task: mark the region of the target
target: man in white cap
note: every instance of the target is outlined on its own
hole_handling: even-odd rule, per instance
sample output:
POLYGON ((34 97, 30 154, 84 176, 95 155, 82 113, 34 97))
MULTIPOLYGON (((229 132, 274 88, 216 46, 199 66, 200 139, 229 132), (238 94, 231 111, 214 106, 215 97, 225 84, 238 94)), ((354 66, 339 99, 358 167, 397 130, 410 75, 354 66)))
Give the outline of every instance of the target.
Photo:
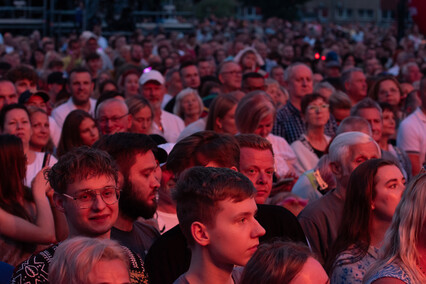
POLYGON ((154 110, 153 133, 162 135, 168 142, 175 143, 180 133, 185 127, 183 120, 179 117, 161 109, 162 100, 166 91, 164 84, 165 82, 164 78, 161 73, 155 70, 151 70, 143 73, 139 80, 142 95, 149 101, 154 110))

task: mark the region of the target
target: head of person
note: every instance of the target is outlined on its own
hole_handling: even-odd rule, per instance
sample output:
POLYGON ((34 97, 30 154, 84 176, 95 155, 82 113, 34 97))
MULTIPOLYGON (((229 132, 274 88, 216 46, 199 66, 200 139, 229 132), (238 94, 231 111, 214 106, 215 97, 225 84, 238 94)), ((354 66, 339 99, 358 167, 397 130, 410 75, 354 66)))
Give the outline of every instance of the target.
POLYGON ((235 113, 238 101, 236 97, 230 94, 223 94, 225 95, 220 95, 215 98, 210 105, 206 125, 206 130, 212 130, 218 133, 226 133, 234 135, 238 132, 235 121, 235 113))
POLYGON ((274 283, 305 284, 324 284, 329 283, 327 275, 320 263, 316 260, 309 248, 304 245, 290 242, 276 241, 272 243, 265 243, 261 244, 256 252, 245 267, 240 283, 254 284, 259 283, 265 283, 270 284, 274 283))
POLYGON ((14 84, 11 81, 3 79, 0 79, 0 110, 5 106, 11 104, 17 103, 18 101, 18 96, 17 91, 14 84))
POLYGON ((402 77, 404 82, 413 83, 418 81, 422 78, 422 74, 416 62, 408 62, 402 66, 401 71, 402 77))
POLYGON ((176 203, 177 214, 182 231, 185 236, 190 247, 194 249, 201 247, 208 250, 212 255, 212 261, 221 266, 231 267, 235 265, 244 266, 249 260, 257 248, 259 241, 259 237, 265 234, 265 230, 260 225, 254 217, 257 209, 254 199, 256 191, 249 179, 236 171, 227 168, 193 167, 183 173, 176 186, 173 196, 176 203))
POLYGON ((114 161, 106 152, 96 149, 84 146, 73 149, 61 156, 56 164, 47 171, 47 177, 51 187, 55 192, 53 196, 56 208, 65 214, 67 221, 70 236, 81 236, 105 238, 109 238, 111 228, 117 220, 119 210, 118 207, 119 192, 117 188, 118 174, 117 168, 114 161))
POLYGON ((309 94, 303 97, 301 103, 301 112, 303 116, 304 121, 308 127, 314 127, 325 126, 329 118, 330 114, 329 109, 329 105, 327 102, 326 98, 319 94, 313 93, 314 94, 309 94))
POLYGON ((254 133, 261 136, 265 138, 269 135, 272 130, 273 125, 275 120, 275 116, 276 110, 273 102, 269 95, 262 91, 255 91, 248 94, 240 100, 240 101, 235 112, 235 119, 237 128, 240 133, 254 133), (250 115, 246 114, 250 113, 250 115))
POLYGON ((4 107, 0 112, 0 129, 2 134, 9 134, 14 135, 20 138, 24 146, 24 149, 28 147, 29 143, 32 133, 31 123, 29 113, 25 106, 18 104, 12 104, 4 107))
POLYGON ((240 172, 247 176, 251 180, 257 191, 255 199, 257 204, 264 204, 271 193, 272 188, 273 176, 275 169, 274 155, 272 145, 267 139, 255 134, 237 134, 236 138, 240 147, 240 172))
POLYGON ((167 169, 174 173, 177 177, 186 169, 194 166, 217 167, 224 167, 239 170, 240 154, 240 148, 237 142, 233 136, 226 134, 220 134, 213 131, 202 131, 191 135, 177 142, 169 154, 167 162, 167 169))
MULTIPOLYGON (((26 158, 23 149, 22 141, 14 135, 6 134, 1 134, 0 137, 0 207, 7 212, 11 213, 20 216, 26 212, 26 210, 24 210, 18 215, 19 212, 16 212, 16 205, 21 204, 22 200, 19 200, 23 197, 27 197, 28 190, 24 188, 24 180, 26 176, 26 158)), ((30 219, 29 215, 26 219, 30 219)))
POLYGON ((272 67, 272 68, 270 72, 271 78, 277 81, 281 86, 285 87, 286 85, 286 83, 284 79, 284 69, 280 66, 279 65, 272 67))
POLYGON ((313 74, 311 69, 306 65, 302 63, 294 63, 285 70, 284 77, 287 84, 287 88, 290 96, 290 100, 297 99, 299 100, 307 94, 312 93, 313 89, 313 74))
POLYGON ((152 70, 143 73, 139 79, 139 85, 141 86, 141 90, 142 96, 148 100, 152 106, 154 110, 161 109, 161 105, 166 90, 164 86, 165 81, 164 78, 160 72, 156 70, 152 70))
POLYGON ((94 284, 109 283, 115 283, 126 284, 130 283, 129 264, 129 259, 123 248, 115 241, 107 239, 103 239, 83 237, 75 237, 62 242, 56 250, 49 267, 49 283, 56 283, 70 284, 75 283, 90 283, 94 284))
POLYGON ((402 90, 400 85, 396 78, 392 76, 386 76, 377 80, 370 90, 368 96, 374 100, 381 103, 384 102, 388 103, 396 108, 399 104, 401 99, 402 94, 402 90))
POLYGON ((68 89, 71 94, 71 97, 74 104, 78 106, 87 104, 93 92, 94 88, 94 83, 92 82, 92 78, 90 73, 88 69, 80 67, 73 69, 69 72, 68 82, 68 86, 67 84, 68 89))
POLYGON ((356 102, 361 100, 366 97, 367 93, 367 85, 366 78, 361 68, 351 68, 346 70, 342 73, 341 80, 347 95, 351 98, 351 100, 356 102))
POLYGON ((177 94, 173 112, 177 115, 183 119, 190 117, 197 116, 195 117, 200 117, 203 111, 204 106, 201 98, 196 90, 192 88, 185 88, 177 94))
POLYGON ((334 116, 337 124, 340 125, 341 121, 350 115, 350 111, 352 104, 350 99, 344 92, 340 91, 336 91, 330 96, 328 101, 330 113, 334 116))
POLYGON ((264 91, 265 89, 265 79, 260 73, 254 72, 251 72, 244 74, 242 78, 242 90, 246 93, 247 93, 258 90, 264 91))
POLYGON ((197 89, 200 85, 200 77, 197 65, 193 62, 191 61, 187 61, 182 63, 179 69, 183 87, 186 88, 190 88, 197 89))
MULTIPOLYGON (((243 53, 237 58, 239 58, 238 62, 244 71, 245 70, 254 70, 258 64, 257 63, 257 59, 256 57, 257 55, 253 48, 248 48, 244 51, 245 50, 239 51, 243 53)), ((237 55, 236 58, 238 55, 237 53, 237 55)))
POLYGON ((340 134, 334 138, 334 140, 330 143, 329 150, 330 166, 336 178, 337 185, 347 189, 349 177, 353 170, 359 166, 359 165, 367 160, 381 157, 381 152, 379 147, 372 137, 360 132, 353 131, 340 134))
POLYGON ((112 134, 120 132, 127 132, 132 124, 132 117, 129 113, 128 108, 126 104, 123 100, 115 99, 107 99, 98 106, 96 115, 99 125, 102 134, 112 134))
POLYGON ((141 64, 141 60, 142 60, 144 55, 143 50, 141 45, 137 43, 133 43, 135 44, 131 44, 130 49, 130 55, 132 62, 137 64, 141 64))
POLYGON ((140 76, 140 72, 139 72, 135 69, 131 69, 126 71, 121 75, 120 83, 120 87, 126 98, 127 98, 138 95, 139 93, 139 83, 138 83, 140 76))
POLYGON ((213 63, 210 59, 206 58, 200 58, 197 63, 198 68, 200 77, 201 78, 205 76, 210 76, 215 75, 214 73, 216 65, 213 59, 213 63))
POLYGON ((372 136, 376 142, 380 141, 382 133, 382 110, 378 103, 370 98, 365 98, 353 106, 351 110, 351 116, 357 116, 361 117, 365 119, 369 122, 372 132, 372 136))
POLYGON ((166 152, 162 149, 158 148, 155 142, 148 135, 133 133, 118 133, 102 137, 94 146, 109 153, 118 166, 120 179, 121 198, 119 203, 120 213, 135 220, 139 217, 147 219, 151 218, 155 212, 157 207, 157 199, 158 189, 160 185, 161 171, 158 163, 164 163, 167 158, 166 152))
POLYGON ((265 80, 265 91, 272 99, 274 103, 274 104, 277 108, 283 106, 286 102, 287 98, 285 93, 282 91, 282 87, 280 85, 276 80, 269 78, 265 80))
POLYGON ((382 110, 382 137, 386 137, 387 139, 392 136, 395 135, 396 131, 397 119, 397 114, 394 107, 391 105, 387 103, 380 103, 380 106, 382 110))
POLYGON ((218 77, 220 81, 226 89, 233 90, 240 90, 242 85, 242 70, 240 66, 236 63, 232 61, 225 61, 219 66, 218 73, 218 77))
POLYGON ((90 114, 82 110, 74 110, 69 113, 64 122, 60 140, 58 146, 57 151, 57 155, 61 156, 66 153, 73 148, 85 145, 86 146, 92 146, 99 138, 99 130, 97 126, 95 121, 90 114))
POLYGON ((37 86, 38 76, 36 72, 33 68, 23 65, 19 65, 9 70, 6 74, 6 79, 12 81, 15 86, 18 95, 27 90, 34 92, 37 90, 37 86))
POLYGON ((382 255, 377 261, 366 275, 366 280, 380 270, 391 261, 397 259, 404 270, 408 273, 415 283, 424 283, 426 277, 422 273, 417 267, 418 264, 424 256, 418 248, 419 244, 424 241, 426 218, 426 211, 418 208, 423 208, 426 197, 426 173, 423 172, 413 178, 407 186, 395 211, 390 227, 387 232, 382 247, 382 255))
POLYGON ((418 90, 413 90, 412 92, 408 93, 404 103, 403 110, 404 114, 408 115, 415 111, 422 103, 420 97, 420 91, 418 90))
POLYGON ((371 243, 372 226, 373 222, 378 221, 383 224, 390 224, 396 208, 400 200, 405 187, 405 179, 399 167, 392 161, 381 159, 373 159, 364 162, 357 167, 351 174, 347 188, 342 220, 346 220, 339 225, 339 231, 337 239, 333 246, 328 266, 332 269, 332 263, 337 255, 352 245, 356 246, 360 255, 366 253, 371 243))
POLYGON ((372 136, 372 132, 371 127, 367 120, 361 117, 355 116, 348 116, 341 122, 336 131, 336 136, 342 133, 346 132, 355 131, 364 133, 370 136, 372 136))
POLYGON ((18 103, 21 104, 25 105, 27 107, 34 107, 42 109, 46 112, 48 111, 48 107, 47 104, 49 100, 49 96, 46 92, 42 91, 38 91, 34 93, 33 93, 28 90, 22 93, 19 98, 18 103))
POLYGON ((99 92, 100 96, 108 92, 116 92, 118 91, 118 87, 114 80, 110 79, 108 79, 104 81, 99 85, 99 92))
POLYGON ((144 97, 140 96, 131 97, 125 100, 128 107, 130 115, 132 116, 132 123, 129 129, 130 132, 145 134, 150 134, 152 130, 152 125, 154 114, 154 112, 150 104, 144 97))
POLYGON ((30 140, 30 145, 34 150, 39 151, 46 151, 50 140, 50 127, 49 118, 45 110, 39 108, 33 107, 29 107, 28 110, 30 114, 30 118, 32 133, 30 140))
POLYGON ((324 82, 320 82, 317 84, 315 86, 313 90, 314 93, 318 93, 322 95, 328 102, 329 100, 331 95, 336 92, 335 86, 334 88, 329 82, 325 81, 324 82))
POLYGON ((85 57, 86 65, 88 69, 93 73, 91 74, 97 74, 98 72, 102 67, 102 60, 100 55, 96 52, 89 52, 85 57))
POLYGON ((167 89, 168 94, 169 94, 173 96, 177 95, 183 88, 182 82, 180 74, 179 69, 175 68, 168 70, 165 75, 165 85, 167 89))

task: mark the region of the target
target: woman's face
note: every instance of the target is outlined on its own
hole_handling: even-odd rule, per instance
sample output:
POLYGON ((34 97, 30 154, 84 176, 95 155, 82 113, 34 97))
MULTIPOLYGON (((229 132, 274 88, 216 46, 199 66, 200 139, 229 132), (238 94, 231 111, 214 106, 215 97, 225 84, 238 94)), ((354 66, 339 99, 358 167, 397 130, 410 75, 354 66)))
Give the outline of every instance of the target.
POLYGON ((148 106, 144 106, 146 107, 141 108, 133 117, 131 129, 132 132, 144 134, 149 134, 151 133, 152 121, 152 114, 151 110, 148 106))
POLYGON ((238 132, 235 121, 235 113, 237 105, 235 105, 230 109, 226 115, 222 118, 217 117, 216 120, 216 131, 220 133, 227 133, 233 135, 237 134, 238 132))
POLYGON ((393 112, 389 110, 384 110, 382 116, 383 125, 382 128, 382 135, 385 136, 391 136, 395 134, 396 130, 395 131, 396 125, 396 120, 395 116, 393 112))
POLYGON ((318 98, 310 103, 307 107, 305 113, 305 120, 308 125, 315 126, 322 126, 326 124, 329 118, 329 109, 328 105, 322 98, 318 98))
POLYGON ((387 165, 379 168, 374 179, 375 179, 375 197, 371 205, 374 215, 382 220, 391 221, 396 208, 401 198, 402 194, 405 189, 405 185, 406 181, 403 175, 398 167, 394 165, 387 165))
POLYGON ((80 137, 82 141, 83 145, 92 146, 99 138, 99 131, 94 121, 90 118, 86 117, 81 122, 79 127, 80 137))
POLYGON ((183 110, 184 116, 197 115, 200 113, 200 106, 195 94, 189 94, 182 99, 181 104, 183 110))
POLYGON ((264 138, 272 131, 272 129, 274 121, 274 115, 271 113, 264 118, 260 121, 257 128, 254 132, 254 134, 256 134, 264 138))
POLYGON ((5 117, 4 128, 3 134, 9 134, 14 135, 18 137, 22 140, 24 147, 29 145, 29 143, 32 132, 30 121, 26 111, 22 109, 13 109, 6 113, 5 117))
POLYGON ((395 106, 399 104, 401 95, 398 87, 394 81, 390 80, 386 80, 382 82, 381 82, 379 87, 378 94, 378 101, 381 102, 386 102, 394 106, 395 106))
POLYGON ((32 131, 31 140, 30 138, 31 144, 32 144, 39 147, 45 147, 49 141, 50 135, 49 123, 48 116, 44 113, 40 112, 36 112, 31 115, 31 123, 32 131))
POLYGON ((138 77, 136 74, 131 74, 127 75, 124 81, 124 90, 126 97, 138 95, 139 94, 139 90, 138 77))
POLYGON ((254 69, 254 68, 256 65, 256 58, 255 54, 251 52, 247 52, 242 58, 241 60, 241 64, 243 69, 254 69))

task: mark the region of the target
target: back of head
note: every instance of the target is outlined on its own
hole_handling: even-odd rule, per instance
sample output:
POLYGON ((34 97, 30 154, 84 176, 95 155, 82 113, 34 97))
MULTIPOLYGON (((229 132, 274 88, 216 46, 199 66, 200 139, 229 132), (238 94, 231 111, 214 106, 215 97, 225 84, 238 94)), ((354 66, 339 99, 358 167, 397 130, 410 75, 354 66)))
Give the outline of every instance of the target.
POLYGON ((351 132, 347 132, 337 135, 331 143, 329 149, 329 154, 330 162, 335 162, 344 163, 348 162, 349 157, 351 153, 350 152, 350 148, 358 144, 373 143, 377 146, 377 150, 380 155, 380 149, 376 142, 374 141, 372 137, 364 133, 353 131, 349 131, 351 132))
POLYGON ((81 283, 91 283, 92 279, 89 279, 90 272, 93 270, 95 265, 101 261, 119 260, 124 264, 127 270, 129 269, 129 260, 123 248, 115 241, 108 239, 103 239, 83 237, 76 237, 67 240, 60 244, 56 250, 49 267, 49 283, 56 283, 68 284, 81 283))
POLYGON ((193 166, 204 166, 209 163, 213 163, 219 167, 224 167, 229 168, 234 167, 239 168, 240 150, 237 142, 233 136, 226 134, 219 134, 213 131, 202 131, 191 135, 179 141, 173 148, 168 157, 167 164, 167 169, 178 175, 186 169, 193 166))
POLYGON ((247 177, 240 173, 231 169, 223 168, 200 167, 196 166, 183 172, 177 183, 173 196, 177 205, 177 214, 182 231, 190 245, 194 244, 191 232, 191 223, 198 221, 206 225, 215 226, 215 217, 221 209, 218 205, 218 201, 222 201, 229 199, 233 202, 240 202, 249 198, 254 198, 256 191, 253 185, 247 177))
POLYGON ((276 241, 272 243, 265 243, 260 245, 255 253, 245 267, 241 280, 241 283, 248 284, 255 284, 262 283, 267 284, 286 283, 290 283, 302 269, 309 257, 313 257, 310 251, 305 245, 289 242, 276 241))
POLYGON ((372 136, 372 131, 370 125, 367 120, 361 117, 357 116, 350 116, 342 120, 342 121, 336 131, 336 135, 338 135, 345 132, 355 131, 364 133, 370 136, 372 136))
POLYGON ((66 193, 68 185, 77 181, 105 175, 109 177, 117 183, 118 178, 117 169, 114 162, 107 153, 101 150, 84 146, 82 147, 75 148, 60 157, 58 161, 48 172, 47 176, 50 184, 56 193, 66 193))
POLYGON ((38 75, 34 69, 28 66, 24 65, 19 65, 9 70, 6 74, 6 78, 14 83, 18 82, 17 81, 26 79, 30 81, 30 82, 37 83, 38 79, 38 75))

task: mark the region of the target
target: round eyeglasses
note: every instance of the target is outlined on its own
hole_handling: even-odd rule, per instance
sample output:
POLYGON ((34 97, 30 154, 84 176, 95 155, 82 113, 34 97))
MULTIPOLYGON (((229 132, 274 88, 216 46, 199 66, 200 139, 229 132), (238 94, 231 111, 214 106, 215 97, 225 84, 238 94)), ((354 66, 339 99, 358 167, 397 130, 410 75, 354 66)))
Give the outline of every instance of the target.
POLYGON ((71 196, 67 194, 61 194, 70 199, 74 200, 81 209, 86 209, 91 207, 96 199, 97 199, 97 195, 100 195, 102 199, 107 205, 111 205, 115 203, 119 200, 120 195, 120 191, 116 187, 108 186, 100 189, 90 190, 92 189, 83 190, 76 194, 76 196, 71 196))

